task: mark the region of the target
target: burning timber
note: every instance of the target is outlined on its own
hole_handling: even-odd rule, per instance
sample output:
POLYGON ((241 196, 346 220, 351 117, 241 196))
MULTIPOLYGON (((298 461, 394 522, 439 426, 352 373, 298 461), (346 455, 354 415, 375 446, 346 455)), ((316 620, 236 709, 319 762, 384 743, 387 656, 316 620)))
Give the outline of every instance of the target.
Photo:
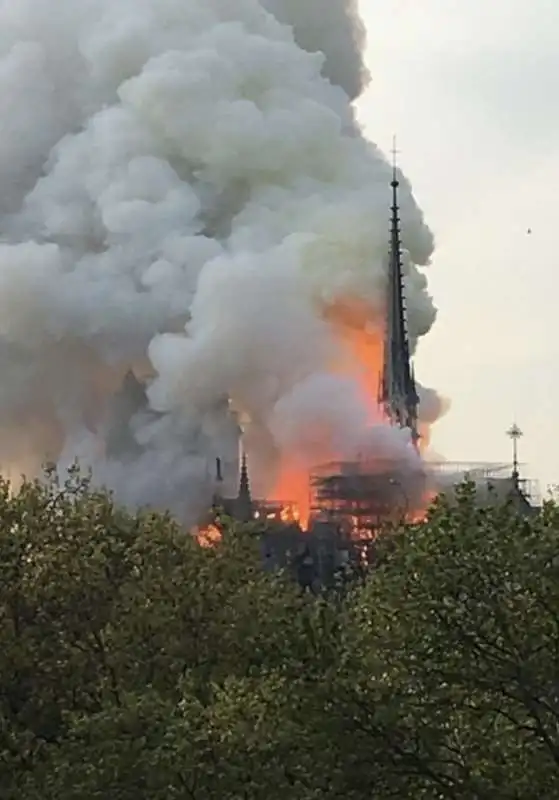
POLYGON ((428 476, 425 470, 405 468, 398 462, 376 461, 355 461, 351 462, 332 462, 315 470, 310 479, 312 518, 323 521, 338 520, 354 539, 372 538, 380 526, 387 521, 396 521, 410 518, 421 512, 428 503, 428 476))

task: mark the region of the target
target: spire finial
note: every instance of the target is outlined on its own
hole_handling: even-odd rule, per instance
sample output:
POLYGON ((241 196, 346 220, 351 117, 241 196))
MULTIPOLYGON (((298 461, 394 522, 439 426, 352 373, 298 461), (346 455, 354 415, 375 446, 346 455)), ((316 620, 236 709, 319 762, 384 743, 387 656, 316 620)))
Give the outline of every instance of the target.
POLYGON ((392 146, 391 155, 392 153, 392 186, 395 187, 398 185, 397 174, 397 157, 400 151, 397 148, 397 139, 396 135, 393 135, 392 146))
POLYGON ((507 436, 511 439, 513 447, 513 467, 512 476, 514 481, 518 484, 519 476, 518 451, 518 441, 524 434, 515 421, 512 426, 507 431, 507 436))

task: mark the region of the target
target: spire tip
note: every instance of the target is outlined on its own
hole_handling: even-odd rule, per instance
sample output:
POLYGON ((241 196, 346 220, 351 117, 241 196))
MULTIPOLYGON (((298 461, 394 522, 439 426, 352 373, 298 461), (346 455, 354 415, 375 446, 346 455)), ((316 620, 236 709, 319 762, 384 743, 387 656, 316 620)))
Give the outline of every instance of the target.
POLYGON ((393 143, 391 152, 392 154, 392 180, 391 184, 393 188, 396 188, 399 184, 397 177, 397 157, 399 152, 397 148, 397 143, 396 134, 393 137, 393 143))

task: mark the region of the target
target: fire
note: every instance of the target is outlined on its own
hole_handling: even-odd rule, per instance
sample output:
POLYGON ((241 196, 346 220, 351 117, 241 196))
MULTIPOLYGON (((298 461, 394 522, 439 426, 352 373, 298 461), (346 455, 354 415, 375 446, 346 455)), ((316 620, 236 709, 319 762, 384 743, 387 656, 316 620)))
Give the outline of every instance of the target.
MULTIPOLYGON (((384 356, 384 339, 379 317, 374 308, 356 298, 343 298, 322 308, 323 319, 328 322, 334 335, 340 346, 340 355, 330 366, 332 374, 350 376, 359 388, 365 406, 368 410, 368 422, 372 425, 382 420, 384 412, 379 406, 379 392, 382 376, 384 356)), ((303 529, 307 527, 311 510, 311 497, 310 476, 307 469, 287 454, 282 462, 278 481, 271 496, 272 500, 289 502, 282 511, 282 518, 286 521, 298 521, 303 529)), ((423 519, 433 498, 429 492, 422 502, 417 504, 419 508, 409 509, 403 513, 407 522, 417 522, 423 519)), ((363 523, 356 518, 350 522, 351 537, 359 540, 374 539, 375 534, 370 525, 363 528, 363 523)), ((428 430, 422 429, 420 442, 421 450, 428 445, 428 430)), ((332 461, 340 454, 332 453, 332 461)))
POLYGON ((438 494, 435 490, 429 489, 425 494, 422 500, 421 507, 411 514, 409 515, 408 522, 415 524, 421 523, 425 521, 430 508, 437 498, 438 494))
POLYGON ((332 370, 337 373, 351 374, 359 384, 366 405, 370 410, 369 419, 371 423, 377 421, 379 417, 378 401, 379 389, 383 366, 383 336, 372 309, 362 301, 355 299, 338 301, 325 308, 324 317, 331 325, 333 330, 343 347, 343 360, 333 365, 332 370))
POLYGON ((222 538, 221 532, 217 526, 213 524, 211 524, 204 528, 197 528, 193 532, 200 546, 204 548, 209 548, 214 546, 220 542, 222 538))
MULTIPOLYGON (((354 298, 347 298, 335 302, 325 307, 322 312, 324 318, 330 325, 341 346, 341 358, 331 365, 332 373, 350 375, 354 377, 361 390, 366 407, 370 409, 369 419, 371 423, 379 420, 378 396, 383 360, 383 338, 373 310, 364 302, 354 298)), ((287 456, 281 465, 279 477, 269 499, 281 501, 290 501, 283 511, 287 520, 297 520, 304 530, 307 526, 310 514, 310 487, 308 470, 287 456)))
POLYGON ((280 474, 270 499, 280 501, 285 504, 282 509, 281 514, 282 520, 290 522, 298 522, 303 529, 307 528, 310 512, 310 498, 309 475, 307 470, 297 463, 290 463, 288 459, 281 465, 280 474))

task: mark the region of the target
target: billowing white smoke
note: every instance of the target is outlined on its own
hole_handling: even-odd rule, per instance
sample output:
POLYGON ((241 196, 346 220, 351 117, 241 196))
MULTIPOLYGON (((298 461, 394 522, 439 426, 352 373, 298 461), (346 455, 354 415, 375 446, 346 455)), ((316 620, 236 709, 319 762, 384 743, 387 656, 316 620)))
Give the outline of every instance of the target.
MULTIPOLYGON (((215 456, 235 449, 236 429, 227 416, 227 397, 253 419, 253 444, 269 454, 291 445, 306 425, 314 401, 334 426, 332 441, 356 440, 355 397, 326 381, 325 373, 337 346, 317 307, 349 293, 380 307, 387 240, 390 169, 381 154, 357 133, 350 103, 367 77, 361 60, 363 30, 350 0, 51 0, 3 0, 0 4, 0 354, 0 460, 5 469, 35 471, 46 458, 66 462, 77 455, 126 502, 162 504, 185 516, 196 513, 215 456)), ((413 338, 428 331, 436 315, 418 266, 428 263, 433 240, 403 179, 402 219, 410 282, 409 321, 413 338)))
POLYGON ((309 52, 322 52, 325 57, 322 73, 334 84, 341 87, 350 98, 354 99, 359 96, 369 78, 362 56, 366 37, 364 26, 358 13, 357 0, 331 0, 327 3, 322 0, 263 0, 262 5, 273 13, 279 21, 292 27, 298 46, 309 52))

